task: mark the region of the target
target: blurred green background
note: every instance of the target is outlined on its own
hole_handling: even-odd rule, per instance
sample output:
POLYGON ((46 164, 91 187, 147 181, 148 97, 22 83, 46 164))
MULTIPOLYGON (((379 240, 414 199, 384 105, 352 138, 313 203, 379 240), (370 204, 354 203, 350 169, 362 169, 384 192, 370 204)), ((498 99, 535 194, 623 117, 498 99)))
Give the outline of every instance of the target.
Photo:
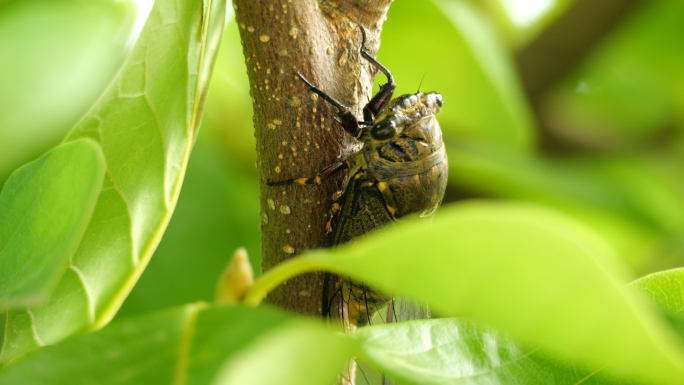
MULTIPOLYGON (((677 0, 643 1, 629 0, 443 0, 421 1, 400 0, 393 3, 383 30, 379 60, 393 71, 398 85, 397 94, 414 93, 425 74, 421 90, 442 92, 446 103, 439 117, 450 161, 450 183, 445 203, 476 198, 519 199, 542 203, 575 217, 607 239, 637 276, 681 264, 684 259, 684 84, 684 22, 684 2, 677 0)), ((230 13, 209 93, 201 131, 192 155, 176 212, 151 263, 118 314, 125 316, 188 302, 212 299, 217 279, 236 247, 245 246, 259 273, 259 210, 250 96, 237 28, 230 13)), ((148 0, 0 0, 0 185, 13 170, 57 144, 97 98, 116 73, 133 44, 152 2, 148 0)))

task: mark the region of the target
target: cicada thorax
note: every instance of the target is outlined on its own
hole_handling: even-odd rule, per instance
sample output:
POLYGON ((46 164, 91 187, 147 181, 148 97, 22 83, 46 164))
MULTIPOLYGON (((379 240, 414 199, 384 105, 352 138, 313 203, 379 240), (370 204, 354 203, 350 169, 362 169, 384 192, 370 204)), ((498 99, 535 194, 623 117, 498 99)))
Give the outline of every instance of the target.
POLYGON ((420 93, 413 95, 404 95, 394 99, 380 116, 376 125, 390 125, 395 128, 395 135, 385 140, 379 140, 370 136, 364 144, 363 151, 367 171, 377 179, 379 188, 392 214, 395 219, 411 216, 429 216, 440 206, 445 191, 448 173, 448 164, 440 127, 435 115, 440 110, 442 103, 442 96, 436 93, 420 93))
MULTIPOLYGON (((415 95, 404 95, 392 101, 364 138, 363 149, 349 158, 351 173, 345 193, 335 237, 335 244, 345 243, 403 218, 415 216, 425 217, 431 215, 440 205, 446 188, 448 165, 440 128, 434 116, 441 106, 441 96, 435 93, 425 94, 419 93, 415 95), (382 136, 385 129, 393 130, 393 135, 382 136), (373 135, 373 130, 376 126, 380 127, 378 135, 373 135)), ((341 288, 348 312, 349 322, 357 326, 368 324, 373 315, 383 308, 392 300, 391 296, 381 293, 362 283, 346 279, 341 288)))

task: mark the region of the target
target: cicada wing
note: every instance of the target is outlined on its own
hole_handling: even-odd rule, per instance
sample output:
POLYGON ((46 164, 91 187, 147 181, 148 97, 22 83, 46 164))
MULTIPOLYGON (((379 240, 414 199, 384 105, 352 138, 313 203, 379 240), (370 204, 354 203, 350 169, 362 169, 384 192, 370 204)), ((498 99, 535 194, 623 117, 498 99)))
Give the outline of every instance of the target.
MULTIPOLYGON (((419 303, 403 297, 395 297, 388 306, 387 321, 389 323, 404 322, 414 320, 431 318, 431 314, 427 303, 419 303)), ((393 380, 382 374, 382 385, 401 385, 400 383, 393 380)))
MULTIPOLYGON (((349 176, 335 230, 334 246, 353 241, 375 230, 386 226, 394 222, 394 219, 389 211, 375 179, 367 176, 363 170, 349 176)), ((371 323, 371 319, 377 311, 385 307, 389 299, 360 282, 345 279, 343 284, 336 287, 330 281, 331 275, 326 273, 322 301, 322 309, 324 318, 337 309, 347 309, 346 317, 354 326, 361 326, 371 323)))
POLYGON ((399 322, 403 322, 420 319, 428 319, 432 317, 428 305, 425 303, 419 303, 403 297, 398 297, 393 299, 388 309, 387 323, 399 322))
MULTIPOLYGON (((376 324, 402 322, 414 319, 421 319, 430 318, 430 313, 426 304, 420 304, 401 297, 390 300, 391 296, 380 293, 362 283, 346 279, 342 285, 336 290, 324 290, 323 303, 324 314, 329 314, 332 302, 336 300, 343 301, 342 307, 348 310, 347 316, 350 322, 359 327, 376 324)), ((336 227, 334 245, 350 242, 375 230, 394 223, 394 219, 388 208, 383 196, 374 179, 359 173, 350 176, 349 181, 345 189, 343 201, 336 227)), ((380 373, 372 374, 373 369, 364 365, 365 370, 357 366, 360 375, 355 376, 358 384, 389 384, 400 385, 393 382, 380 373)), ((327 278, 324 285, 328 286, 327 278)))

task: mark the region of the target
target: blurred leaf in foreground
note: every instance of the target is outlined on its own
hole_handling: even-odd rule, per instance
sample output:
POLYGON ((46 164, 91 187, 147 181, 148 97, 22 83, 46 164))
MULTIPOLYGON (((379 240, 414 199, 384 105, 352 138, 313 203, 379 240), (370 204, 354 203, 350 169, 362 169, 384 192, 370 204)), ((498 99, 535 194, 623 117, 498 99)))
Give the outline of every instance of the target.
POLYGON ((624 273, 605 243, 584 227, 560 214, 528 204, 477 202, 442 208, 432 224, 414 223, 367 237, 367 241, 330 251, 313 251, 301 263, 312 263, 358 279, 388 292, 399 293, 420 301, 427 301, 436 313, 446 316, 469 316, 495 327, 526 346, 540 347, 542 353, 566 362, 575 362, 594 370, 604 368, 606 374, 665 384, 676 383, 684 376, 684 344, 677 340, 659 314, 622 289, 620 283, 626 281, 624 273))
POLYGON ((184 307, 116 322, 100 331, 71 339, 55 346, 46 347, 17 360, 0 370, 0 383, 7 384, 128 384, 182 384, 193 385, 222 384, 259 385, 263 384, 302 385, 316 385, 332 383, 341 369, 356 350, 356 342, 333 333, 311 321, 293 319, 274 310, 236 307, 208 307, 201 305, 190 305, 184 307))

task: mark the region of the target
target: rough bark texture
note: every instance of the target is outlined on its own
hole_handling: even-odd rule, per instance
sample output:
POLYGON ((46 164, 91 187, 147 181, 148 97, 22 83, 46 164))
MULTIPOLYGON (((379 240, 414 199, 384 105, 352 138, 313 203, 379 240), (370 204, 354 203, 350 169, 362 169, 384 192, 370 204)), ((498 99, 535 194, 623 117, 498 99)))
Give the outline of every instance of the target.
MULTIPOLYGON (((358 117, 365 102, 370 98, 375 71, 359 54, 361 39, 359 24, 369 30, 367 47, 372 56, 377 52, 380 32, 391 0, 342 0, 338 2, 319 0, 233 0, 236 17, 239 27, 249 78, 254 111, 254 121, 260 189, 263 271, 309 249, 330 247, 333 237, 324 230, 333 194, 343 189, 347 172, 341 173, 320 185, 273 187, 266 182, 313 176, 340 157, 353 151, 355 144, 334 119, 334 109, 310 91, 296 75, 300 73, 313 83, 339 101, 349 106, 358 117)), ((323 274, 309 274, 294 278, 268 295, 267 302, 297 313, 320 316, 323 274)))

